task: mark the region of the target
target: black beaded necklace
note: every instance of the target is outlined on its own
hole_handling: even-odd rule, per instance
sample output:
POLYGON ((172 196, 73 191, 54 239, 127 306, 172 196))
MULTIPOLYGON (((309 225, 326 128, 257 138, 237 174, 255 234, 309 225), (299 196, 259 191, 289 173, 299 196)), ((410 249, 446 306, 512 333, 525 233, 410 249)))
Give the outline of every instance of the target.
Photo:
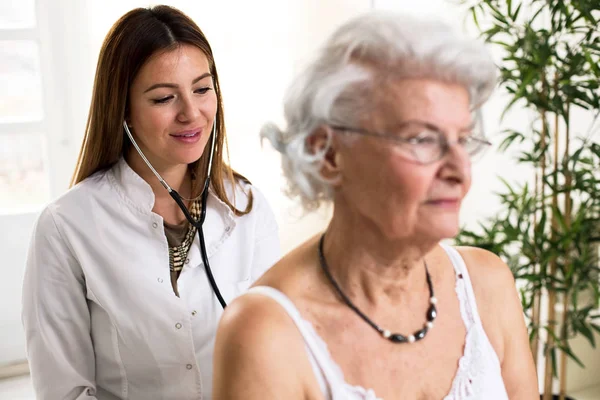
POLYGON ((436 305, 437 299, 434 294, 431 278, 427 267, 427 263, 425 262, 426 277, 430 295, 430 304, 426 316, 427 321, 421 330, 414 332, 412 335, 406 336, 396 333, 392 333, 388 330, 382 328, 371 320, 361 311, 357 308, 343 292, 331 274, 324 255, 323 248, 323 244, 325 235, 323 234, 320 239, 318 249, 320 264, 324 272, 328 279, 347 306, 350 308, 379 333, 383 337, 395 343, 412 343, 423 339, 429 330, 433 328, 433 322, 437 315, 436 305))

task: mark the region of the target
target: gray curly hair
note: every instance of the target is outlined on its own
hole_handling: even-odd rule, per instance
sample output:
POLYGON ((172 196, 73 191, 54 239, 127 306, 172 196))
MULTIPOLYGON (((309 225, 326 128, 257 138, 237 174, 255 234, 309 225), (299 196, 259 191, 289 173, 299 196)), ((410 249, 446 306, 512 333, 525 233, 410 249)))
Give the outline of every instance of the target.
POLYGON ((480 42, 457 35, 449 26, 439 21, 427 20, 392 13, 370 12, 349 21, 336 30, 316 55, 289 87, 284 100, 284 114, 288 129, 282 130, 273 123, 266 124, 261 131, 261 138, 267 138, 282 155, 282 168, 288 182, 287 194, 291 197, 299 197, 306 211, 317 209, 323 201, 329 201, 332 197, 331 183, 320 175, 319 170, 327 149, 314 153, 306 144, 306 139, 321 125, 328 121, 342 121, 346 124, 357 123, 373 101, 375 90, 381 85, 380 76, 387 76, 395 79, 412 78, 428 78, 462 85, 469 91, 471 107, 475 110, 488 99, 496 84, 497 70, 488 52, 480 42))

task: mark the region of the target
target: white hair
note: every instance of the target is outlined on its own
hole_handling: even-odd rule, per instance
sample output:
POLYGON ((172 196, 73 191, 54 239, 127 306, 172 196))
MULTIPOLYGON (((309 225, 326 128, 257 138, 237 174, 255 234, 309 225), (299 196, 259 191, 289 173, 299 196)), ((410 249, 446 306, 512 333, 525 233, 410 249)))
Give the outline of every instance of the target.
POLYGON ((288 182, 287 194, 291 197, 299 197, 305 210, 313 210, 332 197, 331 183, 324 179, 319 172, 327 148, 315 154, 306 144, 306 139, 321 125, 328 121, 337 121, 345 125, 358 123, 359 116, 364 116, 373 100, 379 77, 384 76, 396 79, 417 78, 433 79, 462 85, 469 91, 471 107, 475 109, 485 102, 495 87, 497 70, 483 44, 459 35, 444 23, 391 13, 371 12, 348 21, 337 29, 318 52, 315 59, 300 73, 289 88, 284 99, 284 114, 287 124, 285 132, 270 122, 261 129, 261 137, 269 139, 275 149, 282 153, 282 168, 288 182))

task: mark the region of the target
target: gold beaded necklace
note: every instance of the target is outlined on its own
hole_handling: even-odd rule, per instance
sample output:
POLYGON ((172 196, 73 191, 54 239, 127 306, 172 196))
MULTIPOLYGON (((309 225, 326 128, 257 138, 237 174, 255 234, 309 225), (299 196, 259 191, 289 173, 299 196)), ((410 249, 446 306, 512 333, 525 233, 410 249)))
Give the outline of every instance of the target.
MULTIPOLYGON (((197 230, 195 226, 190 223, 188 230, 184 239, 180 245, 169 247, 169 262, 171 271, 178 272, 182 270, 189 251, 196 235, 197 230)), ((201 203, 197 200, 192 201, 189 209, 190 213, 194 220, 198 220, 200 216, 201 203)))

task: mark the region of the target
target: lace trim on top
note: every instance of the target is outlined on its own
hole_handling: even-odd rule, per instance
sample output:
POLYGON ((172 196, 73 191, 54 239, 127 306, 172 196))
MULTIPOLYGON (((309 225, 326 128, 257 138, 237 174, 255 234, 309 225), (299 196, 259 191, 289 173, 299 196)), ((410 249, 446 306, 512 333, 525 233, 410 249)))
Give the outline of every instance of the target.
POLYGON ((458 368, 448 395, 444 397, 444 400, 467 400, 472 398, 478 391, 475 386, 481 381, 477 378, 484 368, 484 358, 481 351, 482 346, 481 339, 481 335, 475 323, 475 317, 470 307, 466 307, 467 299, 464 277, 460 272, 456 271, 457 273, 456 279, 457 281, 455 289, 459 300, 461 315, 467 331, 464 350, 462 355, 458 362, 458 368))
POLYGON ((332 368, 332 372, 337 383, 334 387, 330 387, 331 395, 331 399, 336 399, 339 394, 345 400, 384 400, 381 398, 377 397, 373 389, 367 389, 361 386, 355 386, 350 384, 344 379, 344 375, 342 370, 339 366, 333 359, 326 343, 320 336, 309 321, 302 319, 302 322, 310 335, 314 338, 316 344, 329 363, 332 368), (338 385, 343 386, 343 393, 339 393, 338 385))
MULTIPOLYGON (((450 392, 442 400, 468 400, 475 399, 475 394, 480 392, 478 376, 484 371, 484 360, 481 350, 481 335, 474 324, 470 321, 467 331, 463 356, 459 359, 457 372, 453 380, 450 392)), ((309 321, 302 319, 302 323, 310 335, 314 338, 319 349, 324 355, 332 369, 333 377, 337 383, 330 388, 332 394, 331 399, 358 400, 384 400, 378 397, 373 389, 350 384, 346 381, 342 370, 332 357, 326 343, 320 336, 309 321), (343 389, 340 394, 339 389, 340 385, 343 389)), ((463 299, 465 292, 457 286, 456 291, 459 296, 463 320, 467 323, 466 317, 473 322, 472 314, 464 305, 465 299, 463 299)))
POLYGON ((456 249, 448 246, 442 245, 451 260, 455 270, 456 278, 455 290, 459 300, 460 312, 467 331, 463 356, 459 359, 458 368, 449 393, 443 400, 475 400, 478 395, 486 392, 486 383, 485 374, 501 373, 499 360, 483 328, 477 309, 476 301, 469 275, 464 261, 456 249), (494 365, 498 366, 497 371, 490 371, 490 357, 494 365))

